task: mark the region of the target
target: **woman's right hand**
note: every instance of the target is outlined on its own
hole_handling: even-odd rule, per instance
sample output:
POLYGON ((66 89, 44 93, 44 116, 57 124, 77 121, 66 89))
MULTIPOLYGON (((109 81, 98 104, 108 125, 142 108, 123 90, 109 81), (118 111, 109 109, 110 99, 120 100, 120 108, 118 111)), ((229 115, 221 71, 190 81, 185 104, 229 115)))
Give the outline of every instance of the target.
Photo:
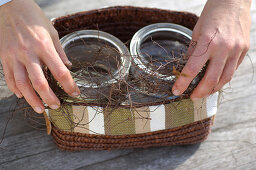
POLYGON ((33 0, 12 0, 12 1, 0 7, 0 56, 4 71, 5 79, 9 89, 20 98, 24 96, 26 100, 33 108, 38 113, 42 113, 44 110, 44 106, 38 95, 39 95, 44 102, 53 109, 57 109, 60 105, 60 102, 50 87, 43 73, 42 65, 46 65, 49 69, 57 81, 59 81, 66 93, 74 97, 78 96, 80 92, 76 84, 72 78, 69 71, 65 65, 71 65, 61 46, 57 32, 40 8, 33 0))

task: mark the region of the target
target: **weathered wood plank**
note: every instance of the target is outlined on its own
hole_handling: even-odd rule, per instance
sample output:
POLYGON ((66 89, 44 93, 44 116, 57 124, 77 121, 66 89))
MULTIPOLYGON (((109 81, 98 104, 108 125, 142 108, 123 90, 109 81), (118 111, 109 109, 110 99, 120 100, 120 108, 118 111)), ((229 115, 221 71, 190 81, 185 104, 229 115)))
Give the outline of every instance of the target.
POLYGON ((9 162, 18 159, 32 155, 47 151, 56 148, 56 147, 53 142, 51 137, 47 136, 45 132, 37 131, 38 130, 33 130, 33 131, 26 133, 21 133, 17 135, 8 137, 6 137, 1 146, 0 163, 0 165, 5 162, 9 162))
POLYGON ((176 166, 184 161, 194 153, 197 149, 199 145, 194 145, 192 146, 164 147, 160 148, 141 149, 133 150, 102 151, 94 151, 72 152, 66 152, 55 150, 35 155, 18 160, 2 164, 0 167, 4 168, 17 167, 21 167, 32 169, 39 167, 39 169, 51 169, 54 165, 54 169, 73 169, 80 168, 91 169, 92 166, 87 167, 87 165, 102 165, 103 169, 111 169, 117 167, 120 169, 132 168, 136 168, 145 163, 150 163, 157 159, 176 159, 176 166), (109 162, 110 160, 111 163, 107 165, 105 163, 109 162), (29 162, 33 159, 33 163, 29 162), (114 163, 112 164, 112 160, 114 163), (21 166, 24 164, 25 166, 21 166))
MULTIPOLYGON (((33 130, 34 130, 28 120, 25 116, 23 109, 16 107, 18 109, 17 111, 13 111, 17 102, 17 100, 16 96, 11 96, 11 97, 4 99, 0 100, 0 109, 1 107, 0 114, 0 141, 2 138, 2 136, 5 132, 5 137, 27 132, 33 130)), ((23 107, 25 106, 20 106, 23 107)), ((1 148, 1 144, 0 146, 1 148)))
POLYGON ((105 151, 90 151, 74 152, 70 152, 59 150, 55 144, 54 144, 51 136, 47 136, 44 132, 39 132, 35 130, 34 131, 6 138, 6 139, 3 145, 6 149, 1 151, 0 158, 0 169, 72 169, 91 164, 104 161, 110 159, 127 154, 134 150, 127 150, 105 151))
POLYGON ((208 140, 200 145, 185 146, 158 148, 152 149, 142 150, 135 152, 129 154, 124 157, 120 157, 104 162, 82 167, 82 169, 151 169, 221 169, 230 169, 238 167, 242 167, 256 160, 256 144, 255 146, 256 140, 255 135, 251 134, 255 133, 256 122, 253 121, 245 125, 241 124, 229 129, 222 129, 213 133, 208 140), (248 136, 253 135, 249 141, 248 136))
MULTIPOLYGON (((256 112, 255 108, 256 104, 256 73, 252 78, 252 69, 249 58, 245 58, 245 60, 237 71, 231 83, 232 93, 228 93, 230 90, 225 90, 226 94, 221 106, 217 115, 216 121, 208 140, 200 145, 181 146, 156 148, 127 150, 105 151, 95 151, 67 152, 59 150, 53 142, 51 136, 47 136, 45 132, 35 130, 28 125, 23 114, 15 115, 14 120, 10 122, 7 131, 7 135, 1 147, 5 148, 4 150, 0 148, 0 169, 102 169, 199 169, 256 169, 256 112)), ((123 5, 145 6, 163 8, 175 10, 186 10, 199 14, 203 8, 205 1, 198 0, 188 1, 183 0, 179 1, 175 1, 163 0, 159 1, 149 0, 145 1, 125 0, 121 2, 110 0, 109 1, 101 0, 96 2, 92 0, 85 1, 77 0, 70 1, 66 0, 58 1, 54 0, 54 4, 48 0, 36 0, 43 7, 49 18, 79 11, 100 8, 104 6, 123 5)), ((255 71, 256 59, 256 8, 254 0, 253 2, 252 16, 251 47, 250 53, 255 71)), ((14 97, 4 101, 0 101, 0 106, 1 110, 5 110, 9 107, 8 105, 14 104, 14 97)), ((0 128, 9 114, 0 112, 0 128)), ((6 87, 0 87, 0 92, 11 94, 6 91, 6 87)))

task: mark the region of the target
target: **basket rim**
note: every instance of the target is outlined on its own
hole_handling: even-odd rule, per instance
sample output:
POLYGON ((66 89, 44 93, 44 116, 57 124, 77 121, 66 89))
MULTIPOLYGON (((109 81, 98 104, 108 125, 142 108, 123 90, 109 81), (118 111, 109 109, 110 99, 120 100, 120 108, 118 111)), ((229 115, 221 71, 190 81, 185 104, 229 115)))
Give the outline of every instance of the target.
POLYGON ((54 18, 51 19, 53 26, 57 21, 60 22, 64 20, 71 19, 75 17, 79 17, 84 15, 87 14, 91 14, 104 11, 108 11, 117 9, 122 10, 151 10, 166 12, 170 12, 178 14, 187 14, 192 15, 198 18, 198 15, 195 14, 191 12, 185 11, 181 11, 165 9, 156 8, 148 7, 143 7, 135 6, 126 5, 122 6, 116 6, 104 7, 97 9, 93 9, 86 11, 75 12, 67 15, 54 18))

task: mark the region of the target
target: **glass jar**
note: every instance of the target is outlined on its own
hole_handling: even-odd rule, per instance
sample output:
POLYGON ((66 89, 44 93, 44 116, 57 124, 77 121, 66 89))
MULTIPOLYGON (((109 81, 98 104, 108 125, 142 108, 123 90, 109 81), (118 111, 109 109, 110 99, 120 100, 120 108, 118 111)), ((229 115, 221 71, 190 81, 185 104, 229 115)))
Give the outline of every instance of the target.
POLYGON ((105 32, 100 31, 96 30, 82 30, 80 31, 74 32, 63 37, 60 41, 65 52, 67 56, 72 63, 72 67, 70 70, 73 77, 81 91, 81 98, 87 101, 91 100, 95 101, 96 100, 106 99, 110 96, 111 87, 113 87, 113 84, 117 84, 121 82, 127 78, 131 64, 129 51, 125 45, 117 38, 105 32))
MULTIPOLYGON (((185 57, 189 44, 192 38, 192 31, 185 27, 176 24, 168 23, 159 23, 145 26, 137 32, 133 37, 130 44, 130 52, 133 60, 133 64, 131 69, 135 79, 141 79, 137 85, 137 90, 144 94, 160 98, 164 97, 168 99, 172 99, 177 97, 172 94, 171 89, 173 85, 177 75, 181 72, 186 63, 187 59, 185 57)), ((192 82, 193 84, 198 83, 198 78, 196 77, 192 82)))

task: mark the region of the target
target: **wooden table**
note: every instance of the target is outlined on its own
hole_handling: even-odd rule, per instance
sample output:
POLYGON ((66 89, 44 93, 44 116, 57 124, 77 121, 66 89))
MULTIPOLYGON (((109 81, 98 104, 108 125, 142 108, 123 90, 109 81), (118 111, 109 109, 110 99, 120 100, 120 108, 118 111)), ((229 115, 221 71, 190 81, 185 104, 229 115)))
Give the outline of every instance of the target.
MULTIPOLYGON (((98 169, 201 169, 256 169, 256 81, 256 77, 253 73, 253 69, 256 65, 256 43, 255 39, 256 35, 256 7, 253 3, 252 12, 252 16, 253 22, 251 32, 251 48, 249 52, 252 61, 251 63, 248 56, 237 71, 232 81, 224 90, 224 99, 222 100, 212 132, 207 141, 200 144, 185 146, 164 147, 145 149, 137 149, 106 151, 92 151, 70 152, 59 150, 54 143, 52 137, 47 135, 45 131, 35 129, 29 124, 22 111, 14 114, 7 127, 3 143, 0 146, 0 169, 98 169)), ((37 0, 49 18, 55 17, 73 12, 115 5, 129 5, 165 8, 169 9, 190 11, 199 15, 203 8, 205 1, 197 0, 190 1, 184 0, 177 1, 171 0, 124 0, 120 3, 113 0, 103 1, 88 0, 84 1, 78 0, 64 0, 60 1, 56 0, 37 0)), ((0 117, 0 135, 2 135, 5 124, 11 115, 8 111, 8 108, 13 107, 17 101, 16 97, 12 96, 5 86, 0 86, 0 117), (2 96, 10 96, 5 98, 2 96)))

